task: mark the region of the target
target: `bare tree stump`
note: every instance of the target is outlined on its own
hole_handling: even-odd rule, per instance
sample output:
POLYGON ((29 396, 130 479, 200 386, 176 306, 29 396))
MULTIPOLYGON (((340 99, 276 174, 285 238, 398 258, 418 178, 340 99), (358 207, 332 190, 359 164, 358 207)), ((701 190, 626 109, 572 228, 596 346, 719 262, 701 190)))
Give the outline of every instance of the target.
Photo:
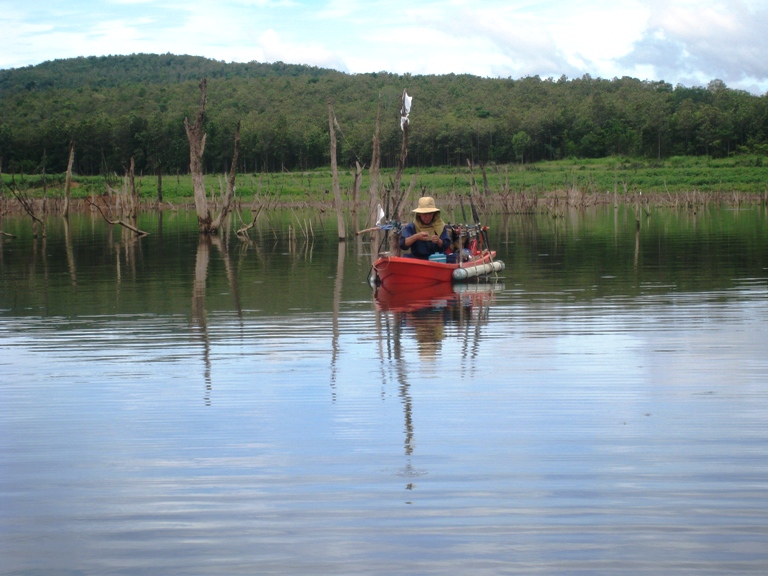
POLYGON ((346 236, 343 214, 343 208, 339 186, 337 160, 337 146, 334 126, 338 125, 332 108, 331 100, 329 98, 328 104, 329 123, 332 179, 334 199, 336 205, 338 228, 338 237, 340 242, 346 241, 346 236))
POLYGON ((184 124, 190 147, 190 170, 192 177, 195 204, 198 220, 199 232, 206 234, 210 233, 212 220, 206 196, 202 161, 206 140, 206 135, 204 128, 205 111, 207 99, 207 81, 204 77, 199 84, 201 93, 199 109, 194 124, 190 124, 189 120, 185 117, 184 124))

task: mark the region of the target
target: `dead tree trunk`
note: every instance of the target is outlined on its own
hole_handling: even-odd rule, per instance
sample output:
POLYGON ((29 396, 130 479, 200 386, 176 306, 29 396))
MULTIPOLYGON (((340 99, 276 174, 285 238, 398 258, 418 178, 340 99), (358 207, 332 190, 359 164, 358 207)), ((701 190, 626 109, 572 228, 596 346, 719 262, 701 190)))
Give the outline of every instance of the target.
POLYGON ((234 149, 226 191, 220 212, 213 223, 211 224, 210 233, 215 234, 217 233, 230 211, 235 190, 236 170, 237 169, 240 143, 240 123, 238 122, 235 132, 234 143, 234 149))
POLYGON ((369 216, 368 226, 371 227, 375 226, 379 218, 377 207, 380 202, 379 197, 380 154, 380 126, 381 98, 379 93, 379 98, 375 128, 373 139, 371 166, 369 173, 370 175, 370 185, 369 192, 370 196, 369 207, 369 216))
POLYGON ((70 145, 69 157, 67 170, 65 179, 64 202, 62 213, 66 218, 68 216, 71 192, 72 174, 72 169, 74 161, 74 139, 70 145))
POLYGON ((192 176, 195 204, 198 220, 199 231, 203 234, 210 234, 212 220, 207 200, 204 181, 202 159, 205 147, 206 137, 203 125, 205 117, 205 110, 207 98, 207 81, 204 77, 199 84, 201 93, 200 104, 194 125, 185 117, 184 124, 190 147, 190 171, 192 176))
POLYGON ((403 135, 401 148, 401 152, 394 181, 393 189, 394 209, 391 218, 395 220, 400 220, 400 207, 402 198, 402 194, 400 190, 400 183, 402 178, 402 174, 406 163, 408 152, 409 116, 411 101, 411 97, 409 97, 406 90, 404 90, 401 97, 401 128, 403 135))
POLYGON ((337 123, 332 107, 330 98, 328 104, 329 123, 332 179, 334 199, 336 205, 338 228, 338 237, 340 242, 346 241, 346 236, 344 222, 342 201, 339 187, 337 162, 336 139, 335 131, 334 127, 337 123))
POLYGON ((235 134, 234 154, 231 165, 226 192, 224 196, 221 209, 215 221, 211 214, 205 189, 202 158, 205 147, 206 135, 204 131, 205 110, 207 99, 207 81, 204 77, 200 83, 201 98, 197 116, 194 124, 190 124, 188 117, 183 120, 190 147, 190 170, 192 175, 195 203, 198 220, 199 232, 203 234, 217 234, 230 211, 235 190, 235 179, 238 162, 240 139, 240 124, 238 123, 235 134))
POLYGON ((466 159, 469 171, 470 193, 474 196, 479 196, 479 189, 475 178, 472 161, 468 158, 466 159))
POLYGON ((160 164, 158 163, 156 170, 157 176, 157 202, 158 206, 163 202, 162 194, 162 169, 160 164))
POLYGON ((486 197, 490 196, 490 192, 487 175, 485 167, 483 162, 479 162, 479 167, 480 165, 483 180, 484 190, 484 196, 486 197))
POLYGON ((359 192, 362 179, 362 173, 363 169, 358 161, 356 161, 356 169, 354 177, 354 181, 352 194, 353 198, 352 203, 352 209, 351 211, 353 224, 355 228, 356 233, 359 233, 359 230, 357 216, 357 210, 359 198, 359 192))
POLYGON ((126 216, 132 220, 136 219, 138 212, 139 198, 135 183, 135 166, 134 157, 131 155, 129 169, 127 174, 128 196, 128 202, 126 206, 126 216))
POLYGON ((44 151, 41 167, 41 176, 43 189, 42 196, 42 205, 41 210, 42 214, 47 214, 47 183, 46 172, 47 156, 44 151))

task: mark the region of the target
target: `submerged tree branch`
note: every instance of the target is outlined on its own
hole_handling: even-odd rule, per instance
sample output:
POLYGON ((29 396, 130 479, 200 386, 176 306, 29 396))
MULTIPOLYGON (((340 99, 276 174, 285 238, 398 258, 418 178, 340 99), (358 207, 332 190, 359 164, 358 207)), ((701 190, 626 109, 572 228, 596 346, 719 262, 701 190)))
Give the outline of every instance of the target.
POLYGON ((259 205, 258 209, 251 222, 251 223, 240 228, 236 231, 236 235, 242 240, 248 237, 247 231, 253 228, 259 216, 264 208, 264 205, 259 205))
POLYGON ((96 208, 102 216, 107 223, 114 225, 120 225, 134 232, 138 236, 144 236, 150 233, 143 231, 132 225, 120 219, 114 220, 109 219, 103 211, 99 205, 89 199, 88 201, 90 205, 96 208))
POLYGON ((46 238, 46 224, 36 213, 34 208, 33 201, 18 189, 14 181, 14 185, 6 184, 9 188, 14 196, 23 208, 32 219, 33 223, 33 233, 36 238, 37 236, 37 223, 42 227, 42 236, 46 238))

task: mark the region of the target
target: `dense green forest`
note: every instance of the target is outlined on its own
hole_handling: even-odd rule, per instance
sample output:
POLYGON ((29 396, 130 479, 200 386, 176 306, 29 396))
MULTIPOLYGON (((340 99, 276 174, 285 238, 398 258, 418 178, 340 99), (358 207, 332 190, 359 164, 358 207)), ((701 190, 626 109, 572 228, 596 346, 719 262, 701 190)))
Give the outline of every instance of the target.
POLYGON ((329 164, 328 99, 339 122, 339 165, 369 164, 378 103, 381 107, 382 166, 396 165, 402 143, 399 122, 400 95, 405 88, 413 98, 409 147, 409 166, 466 165, 466 161, 503 164, 570 158, 632 157, 652 160, 680 156, 724 157, 737 153, 768 154, 768 97, 730 89, 717 79, 705 87, 687 87, 628 78, 491 79, 465 75, 398 75, 385 72, 353 75, 302 65, 221 62, 192 56, 138 54, 58 60, 19 69, 0 70, 0 156, 5 173, 64 172, 71 140, 76 146, 76 172, 85 175, 122 172, 133 156, 138 173, 187 173, 190 155, 182 120, 194 118, 199 102, 199 78, 208 77, 206 171, 226 171, 232 151, 234 127, 240 121, 242 144, 239 169, 242 173, 314 169, 329 164))

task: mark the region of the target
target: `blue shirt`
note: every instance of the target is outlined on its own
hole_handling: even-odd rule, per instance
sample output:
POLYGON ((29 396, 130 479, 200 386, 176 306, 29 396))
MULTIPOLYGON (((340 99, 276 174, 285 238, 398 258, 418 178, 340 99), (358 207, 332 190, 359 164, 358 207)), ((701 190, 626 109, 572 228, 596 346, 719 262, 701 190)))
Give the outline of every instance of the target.
POLYGON ((428 259, 430 255, 437 253, 442 253, 451 246, 451 242, 449 231, 449 227, 445 226, 440 237, 441 243, 439 245, 431 241, 417 240, 408 248, 405 245, 405 239, 416 233, 415 224, 411 222, 401 229, 400 246, 401 250, 410 250, 412 256, 421 259, 428 259))

